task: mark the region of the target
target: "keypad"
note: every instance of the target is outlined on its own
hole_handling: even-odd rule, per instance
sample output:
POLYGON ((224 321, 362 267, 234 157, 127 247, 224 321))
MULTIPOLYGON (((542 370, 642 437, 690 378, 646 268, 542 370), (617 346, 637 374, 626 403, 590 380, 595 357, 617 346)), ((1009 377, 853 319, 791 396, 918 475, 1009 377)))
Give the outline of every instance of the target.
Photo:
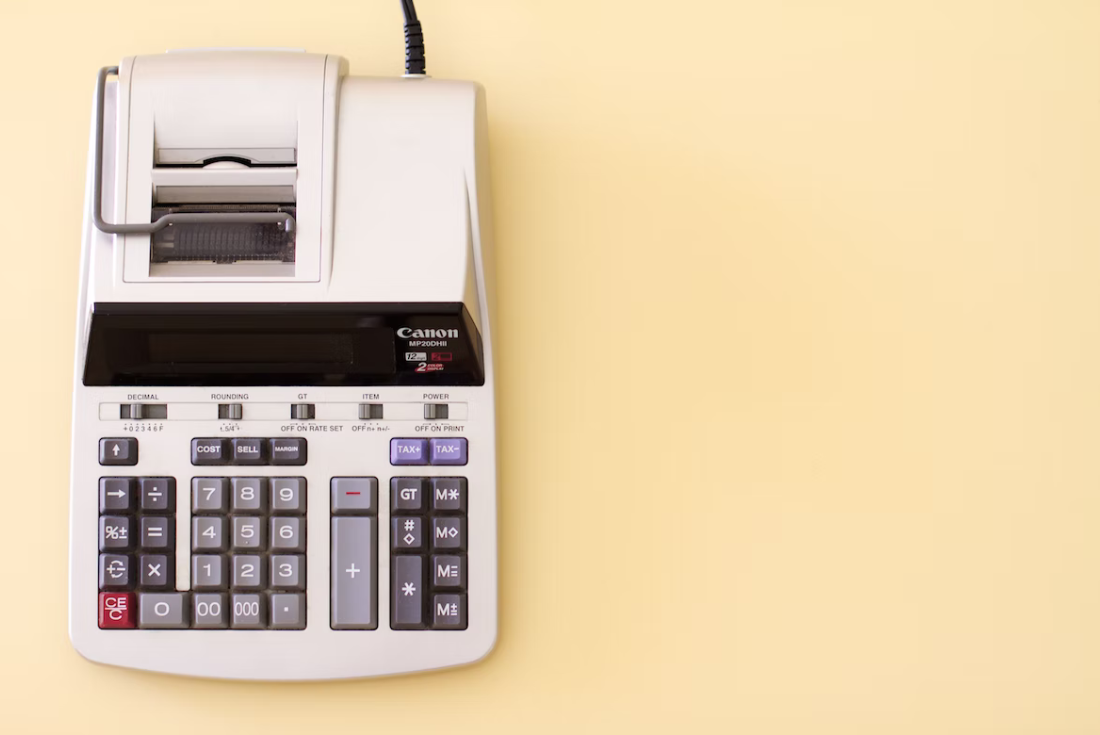
MULTIPOLYGON (((98 480, 99 497, 98 542, 99 549, 98 584, 100 590, 98 609, 99 628, 109 629, 186 627, 186 611, 181 607, 182 593, 176 592, 175 556, 176 552, 175 479, 167 477, 103 477, 98 480)), ((101 456, 105 443, 124 440, 100 440, 101 456)), ((136 463, 136 439, 130 455, 136 463)))
POLYGON ((418 630, 428 628, 440 630, 463 630, 467 628, 467 505, 468 483, 465 477, 394 477, 390 484, 391 532, 391 628, 397 630, 418 630))
MULTIPOLYGON (((227 470, 199 470, 178 489, 176 477, 105 476, 98 479, 98 623, 102 629, 303 630, 307 623, 307 483, 304 477, 273 477, 248 467, 299 466, 307 462, 307 440, 296 437, 192 438, 189 459, 197 467, 241 467, 239 475, 227 470), (190 505, 190 556, 177 556, 177 491, 185 493, 178 501, 190 505), (176 590, 177 564, 187 564, 182 576, 190 578, 190 591, 176 590)), ((468 626, 469 481, 463 476, 402 476, 383 479, 388 488, 372 476, 330 478, 330 627, 334 630, 375 630, 378 626, 379 554, 389 554, 390 629, 397 630, 465 630, 468 626), (378 528, 380 502, 389 504, 388 528, 378 528), (380 529, 390 548, 378 549, 380 529)), ((398 467, 462 467, 468 463, 468 443, 465 437, 393 438, 389 446, 389 464, 398 467)), ((124 467, 138 464, 138 440, 131 438, 106 438, 99 441, 99 460, 102 465, 124 467)))
MULTIPOLYGON (((306 556, 307 545, 305 518, 307 481, 301 477, 232 476, 192 478, 192 586, 195 591, 190 608, 193 627, 207 629, 229 628, 240 630, 300 630, 306 626, 306 556)), ((240 446, 265 447, 266 440, 232 440, 235 454, 240 446)), ((258 450, 265 463, 271 460, 267 448, 258 450)))

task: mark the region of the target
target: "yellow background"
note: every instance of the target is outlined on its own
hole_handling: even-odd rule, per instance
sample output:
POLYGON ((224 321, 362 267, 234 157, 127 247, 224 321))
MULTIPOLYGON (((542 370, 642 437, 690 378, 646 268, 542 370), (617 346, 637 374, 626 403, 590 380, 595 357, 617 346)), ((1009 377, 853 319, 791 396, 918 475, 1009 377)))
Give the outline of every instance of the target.
POLYGON ((128 55, 186 46, 284 45, 346 55, 355 74, 399 74, 403 51, 397 1, 59 3, 1 0, 0 173, 0 385, 4 417, 0 425, 0 719, 8 732, 306 733, 733 732, 754 734, 1100 733, 1100 2, 1063 0, 779 1, 420 0, 432 74, 483 81, 489 94, 498 268, 502 478, 501 629, 497 651, 478 667, 394 679, 311 685, 266 685, 187 680, 90 665, 71 650, 66 631, 66 544, 71 357, 88 118, 95 70, 128 55))

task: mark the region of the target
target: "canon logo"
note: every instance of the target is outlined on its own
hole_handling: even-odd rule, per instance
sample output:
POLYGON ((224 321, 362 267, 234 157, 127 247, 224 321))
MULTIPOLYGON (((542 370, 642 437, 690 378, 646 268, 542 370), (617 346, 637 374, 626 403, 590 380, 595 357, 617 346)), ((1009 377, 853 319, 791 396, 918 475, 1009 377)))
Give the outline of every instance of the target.
POLYGON ((412 329, 404 327, 397 330, 397 336, 403 339, 434 339, 459 338, 459 331, 456 329, 412 329))

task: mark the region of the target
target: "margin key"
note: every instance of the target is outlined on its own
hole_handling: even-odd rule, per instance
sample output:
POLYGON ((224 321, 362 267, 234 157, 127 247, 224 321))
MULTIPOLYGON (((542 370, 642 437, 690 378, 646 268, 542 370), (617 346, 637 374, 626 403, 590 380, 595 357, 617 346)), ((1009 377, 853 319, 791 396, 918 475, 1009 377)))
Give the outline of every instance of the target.
POLYGON ((334 630, 373 630, 377 628, 377 517, 332 517, 331 522, 331 612, 330 627, 334 630))

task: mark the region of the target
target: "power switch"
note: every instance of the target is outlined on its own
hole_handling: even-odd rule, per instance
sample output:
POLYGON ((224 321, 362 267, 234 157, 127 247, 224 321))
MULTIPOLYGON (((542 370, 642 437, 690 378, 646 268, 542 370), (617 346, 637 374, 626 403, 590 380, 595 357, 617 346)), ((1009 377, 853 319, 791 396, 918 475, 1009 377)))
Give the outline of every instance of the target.
POLYGON ((140 420, 147 419, 167 419, 167 404, 153 404, 134 403, 120 405, 120 419, 140 420))
POLYGON ((444 420, 449 418, 449 408, 448 404, 424 404, 424 418, 427 420, 444 420))
POLYGON ((314 404, 293 404, 291 407, 291 414, 290 418, 293 420, 312 420, 315 416, 315 408, 314 404))
POLYGON ((231 403, 229 404, 219 404, 218 409, 218 419, 241 420, 243 416, 243 405, 239 403, 231 403))

